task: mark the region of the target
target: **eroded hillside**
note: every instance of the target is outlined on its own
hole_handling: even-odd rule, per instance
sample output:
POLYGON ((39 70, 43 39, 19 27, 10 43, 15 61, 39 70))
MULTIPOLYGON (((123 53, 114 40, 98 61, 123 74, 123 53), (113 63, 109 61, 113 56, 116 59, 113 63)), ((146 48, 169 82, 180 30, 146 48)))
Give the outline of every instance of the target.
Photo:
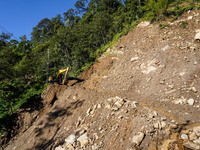
POLYGON ((148 149, 152 150, 161 149, 174 149, 178 150, 191 149, 200 149, 200 103, 199 99, 200 87, 200 43, 195 38, 200 29, 200 11, 195 10, 184 14, 177 20, 172 23, 168 23, 167 28, 161 29, 158 23, 143 22, 125 36, 121 38, 115 46, 109 49, 99 58, 97 62, 82 74, 80 78, 86 80, 78 84, 70 82, 68 86, 64 86, 55 84, 51 84, 43 94, 43 107, 31 124, 6 145, 5 150, 26 150, 57 149, 55 150, 76 149, 90 149, 94 150, 103 149, 117 150, 148 149), (184 22, 188 22, 185 27, 181 26, 184 22))

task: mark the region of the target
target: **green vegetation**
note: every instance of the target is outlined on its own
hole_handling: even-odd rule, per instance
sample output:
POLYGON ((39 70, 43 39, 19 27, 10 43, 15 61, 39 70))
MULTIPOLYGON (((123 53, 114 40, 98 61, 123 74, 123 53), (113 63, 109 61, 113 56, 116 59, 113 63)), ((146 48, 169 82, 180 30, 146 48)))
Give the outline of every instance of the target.
POLYGON ((188 24, 189 23, 185 21, 181 23, 180 26, 182 28, 186 28, 188 24))
MULTIPOLYGON (((186 10, 199 9, 199 6, 195 5, 199 0, 194 1, 188 0, 117 0, 78 0, 75 5, 75 9, 70 9, 63 13, 63 15, 58 15, 50 19, 46 18, 43 19, 33 28, 31 40, 27 40, 25 35, 21 38, 21 42, 9 38, 12 36, 4 33, 0 34, 0 120, 0 132, 7 131, 6 129, 7 125, 5 120, 12 118, 14 112, 29 100, 35 100, 32 98, 39 96, 41 92, 45 87, 49 76, 51 75, 55 75, 58 69, 65 68, 68 66, 72 68, 70 74, 72 76, 77 76, 95 62, 96 58, 102 54, 108 47, 112 47, 120 37, 127 34, 129 30, 133 29, 140 21, 149 20, 162 20, 167 16, 171 16, 175 19, 186 10), (183 2, 188 5, 182 5, 183 2)), ((161 24, 160 28, 166 28, 165 24, 161 24)), ((184 24, 183 28, 188 24, 184 24)))
POLYGON ((166 23, 161 24, 159 25, 160 29, 162 29, 166 28, 168 24, 166 23))

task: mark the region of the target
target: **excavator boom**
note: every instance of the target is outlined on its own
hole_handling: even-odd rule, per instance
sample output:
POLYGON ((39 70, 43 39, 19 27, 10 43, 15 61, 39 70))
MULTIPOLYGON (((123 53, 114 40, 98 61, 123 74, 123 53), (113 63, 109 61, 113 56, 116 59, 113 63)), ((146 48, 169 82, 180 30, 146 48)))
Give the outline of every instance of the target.
POLYGON ((58 82, 60 84, 66 84, 67 80, 68 73, 69 71, 69 67, 68 67, 65 69, 59 70, 55 79, 54 81, 52 77, 49 78, 51 82, 58 82), (65 73, 63 80, 62 79, 61 75, 64 71, 65 73))

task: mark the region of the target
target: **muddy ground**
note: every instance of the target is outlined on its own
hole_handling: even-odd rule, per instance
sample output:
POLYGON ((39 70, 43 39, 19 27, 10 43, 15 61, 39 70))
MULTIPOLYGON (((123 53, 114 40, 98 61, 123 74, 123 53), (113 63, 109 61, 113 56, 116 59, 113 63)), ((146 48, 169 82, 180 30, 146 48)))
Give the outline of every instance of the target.
POLYGON ((42 104, 40 110, 24 113, 23 120, 21 126, 21 132, 11 140, 8 144, 3 146, 2 149, 11 150, 29 150, 54 149, 58 150, 71 149, 90 149, 95 150, 102 149, 109 150, 156 149, 174 149, 178 150, 191 149, 200 149, 200 100, 199 96, 200 92, 200 43, 195 40, 195 36, 200 28, 200 10, 186 12, 177 20, 172 23, 166 21, 160 22, 168 26, 162 30, 159 23, 154 23, 144 22, 140 24, 126 35, 121 38, 113 48, 109 48, 98 60, 98 61, 80 76, 85 81, 78 83, 72 81, 66 86, 54 84, 49 85, 42 95, 42 104), (185 28, 181 25, 187 21, 185 28))

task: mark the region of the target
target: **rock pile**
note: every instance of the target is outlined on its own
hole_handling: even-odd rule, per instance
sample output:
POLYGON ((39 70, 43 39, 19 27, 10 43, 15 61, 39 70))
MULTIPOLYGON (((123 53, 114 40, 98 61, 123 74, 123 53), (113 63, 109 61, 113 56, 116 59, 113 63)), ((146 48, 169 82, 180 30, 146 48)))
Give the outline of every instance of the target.
POLYGON ((182 130, 179 135, 176 131, 181 129, 181 125, 177 122, 168 118, 164 115, 159 112, 152 109, 148 107, 142 105, 135 101, 131 101, 125 98, 122 98, 118 96, 114 96, 116 97, 111 97, 99 104, 95 104, 90 108, 86 112, 83 118, 79 117, 76 123, 76 130, 70 135, 66 138, 63 144, 55 148, 55 150, 66 150, 90 149, 94 150, 112 148, 113 144, 112 142, 114 139, 118 139, 114 145, 117 145, 121 148, 128 148, 131 150, 137 147, 144 149, 151 149, 156 147, 163 148, 174 148, 177 142, 182 141, 181 144, 184 147, 190 148, 194 148, 198 149, 200 145, 200 126, 185 130, 182 130), (159 139, 160 143, 155 144, 155 139, 159 139), (119 143, 119 141, 126 143, 130 144, 124 145, 119 143), (126 138, 126 136, 131 137, 133 138, 126 138), (134 126, 135 123, 138 126, 134 126), (151 148, 148 146, 151 145, 151 148))

